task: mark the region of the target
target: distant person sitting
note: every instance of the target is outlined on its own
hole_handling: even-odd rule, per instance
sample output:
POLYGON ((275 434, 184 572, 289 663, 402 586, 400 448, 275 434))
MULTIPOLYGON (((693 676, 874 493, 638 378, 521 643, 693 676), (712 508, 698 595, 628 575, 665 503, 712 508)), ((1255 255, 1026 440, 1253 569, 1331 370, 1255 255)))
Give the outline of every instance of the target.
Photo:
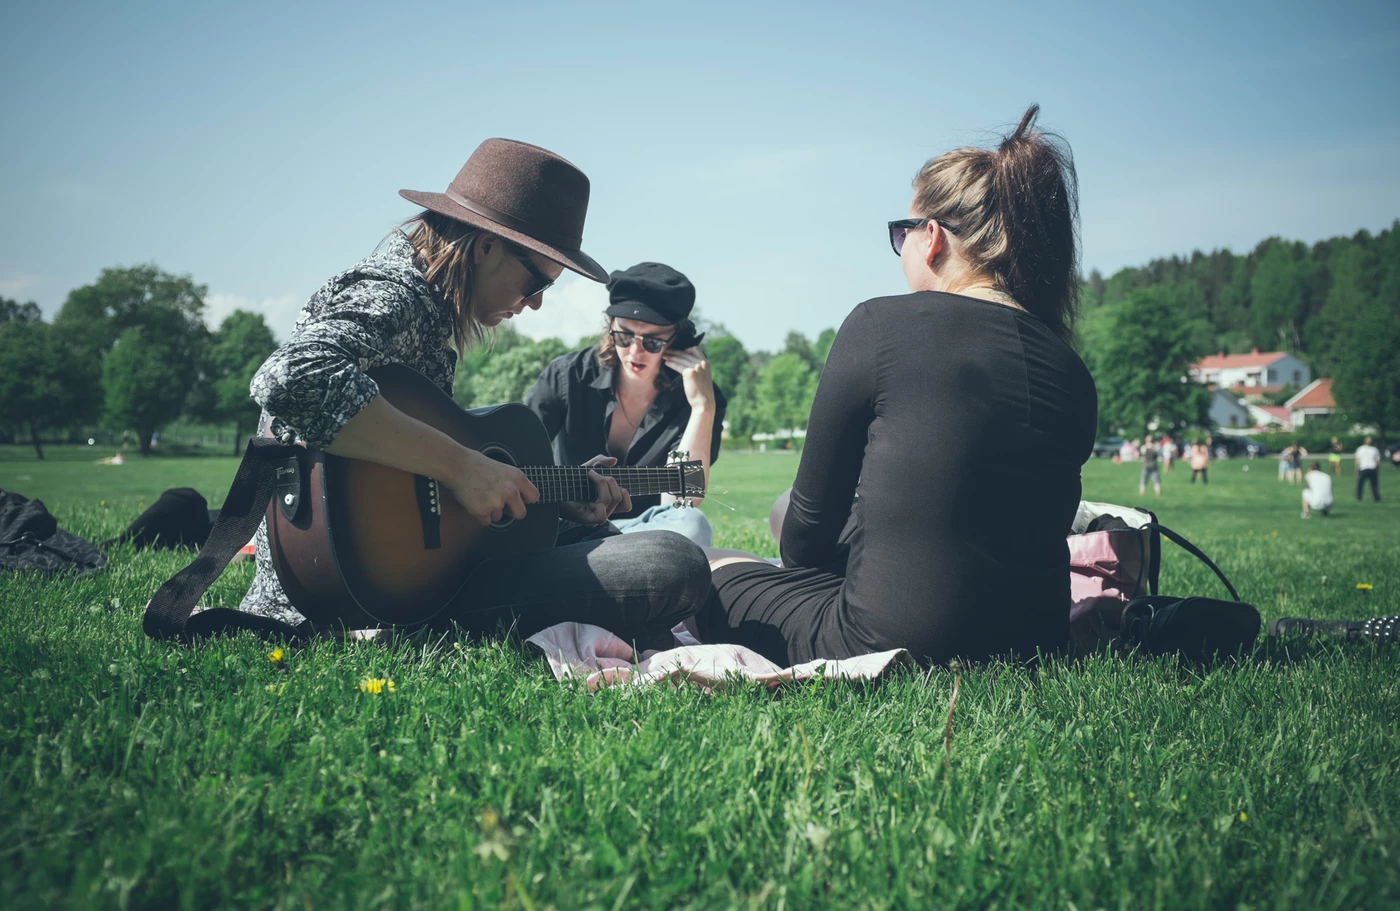
POLYGON ((1372 443, 1372 437, 1368 435, 1364 439, 1362 446, 1358 447, 1355 453, 1355 469, 1357 478, 1355 494, 1358 502, 1363 500, 1363 488, 1369 480, 1374 501, 1379 503, 1380 499, 1378 485, 1378 468, 1381 456, 1379 451, 1372 443))
POLYGON ((1324 516, 1328 515, 1333 503, 1333 485, 1331 476, 1322 471, 1320 462, 1314 461, 1303 479, 1305 487, 1302 493, 1302 519, 1310 518, 1311 510, 1316 510, 1324 516))
POLYGON ((1143 466, 1140 479, 1139 494, 1145 495, 1147 482, 1151 479, 1156 497, 1161 497, 1161 483, 1159 467, 1159 460, 1161 451, 1150 434, 1145 439, 1141 452, 1143 466))

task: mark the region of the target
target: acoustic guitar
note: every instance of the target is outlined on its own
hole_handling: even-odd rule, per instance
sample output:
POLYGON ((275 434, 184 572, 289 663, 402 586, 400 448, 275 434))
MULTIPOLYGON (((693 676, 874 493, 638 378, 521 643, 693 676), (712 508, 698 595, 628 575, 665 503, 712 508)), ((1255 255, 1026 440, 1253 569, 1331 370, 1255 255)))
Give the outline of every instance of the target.
MULTIPOLYGON (((437 480, 308 447, 275 468, 278 486, 266 513, 270 551, 280 584, 297 610, 316 623, 356 628, 417 625, 435 616, 461 595, 467 604, 471 593, 461 591, 468 577, 483 561, 550 548, 555 544, 561 502, 594 500, 597 492, 586 467, 555 467, 548 433, 534 412, 519 403, 465 411, 426 377, 405 366, 389 365, 367 371, 389 404, 487 456, 519 467, 541 493, 520 521, 507 516, 489 526, 474 519, 437 480)), ((632 495, 670 494, 684 498, 704 495, 703 464, 692 460, 657 468, 612 467, 590 469, 612 477, 632 495)))

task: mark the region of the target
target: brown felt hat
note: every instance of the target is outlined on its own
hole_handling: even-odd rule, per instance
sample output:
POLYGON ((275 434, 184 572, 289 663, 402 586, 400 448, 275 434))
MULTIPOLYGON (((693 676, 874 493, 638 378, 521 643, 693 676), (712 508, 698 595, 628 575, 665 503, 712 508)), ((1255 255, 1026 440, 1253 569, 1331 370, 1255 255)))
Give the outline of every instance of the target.
POLYGON ((559 156, 535 145, 495 137, 482 142, 443 193, 400 190, 399 195, 432 211, 483 229, 543 255, 588 278, 607 283, 608 271, 581 250, 582 236, 590 190, 589 180, 576 166, 559 156))

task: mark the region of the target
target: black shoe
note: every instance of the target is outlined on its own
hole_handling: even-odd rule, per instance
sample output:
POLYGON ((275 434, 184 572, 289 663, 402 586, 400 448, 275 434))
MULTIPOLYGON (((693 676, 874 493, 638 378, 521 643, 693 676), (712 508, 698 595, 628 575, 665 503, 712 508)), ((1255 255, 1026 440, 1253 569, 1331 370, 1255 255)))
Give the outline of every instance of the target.
POLYGON ((1268 622, 1267 632, 1270 637, 1279 637, 1287 635, 1315 635, 1324 633, 1345 635, 1349 639, 1367 639, 1378 642, 1400 642, 1400 615, 1363 620, 1343 620, 1333 621, 1302 618, 1280 618, 1268 622))

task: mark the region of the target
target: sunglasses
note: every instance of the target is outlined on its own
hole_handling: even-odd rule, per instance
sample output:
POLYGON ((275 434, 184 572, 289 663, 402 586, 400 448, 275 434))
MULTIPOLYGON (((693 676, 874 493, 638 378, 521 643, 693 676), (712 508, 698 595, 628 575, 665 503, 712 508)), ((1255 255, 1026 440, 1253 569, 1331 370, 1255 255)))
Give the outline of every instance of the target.
POLYGON ((608 331, 616 348, 623 349, 629 348, 639 339, 644 349, 650 353, 658 353, 664 350, 668 343, 672 340, 674 336, 663 338, 644 335, 640 336, 628 330, 622 329, 616 329, 608 331))
POLYGON ((506 248, 525 268, 531 277, 533 284, 526 291, 522 292, 522 297, 527 300, 541 294, 552 286, 556 282, 542 273, 534 263, 528 250, 512 243, 506 242, 506 248))
MULTIPOLYGON (((902 248, 908 233, 912 230, 920 229, 930 222, 937 221, 933 218, 909 218, 888 222, 889 238, 891 246, 896 255, 902 255, 902 248)), ((959 230, 948 225, 940 222, 944 230, 956 236, 960 234, 959 230)))

